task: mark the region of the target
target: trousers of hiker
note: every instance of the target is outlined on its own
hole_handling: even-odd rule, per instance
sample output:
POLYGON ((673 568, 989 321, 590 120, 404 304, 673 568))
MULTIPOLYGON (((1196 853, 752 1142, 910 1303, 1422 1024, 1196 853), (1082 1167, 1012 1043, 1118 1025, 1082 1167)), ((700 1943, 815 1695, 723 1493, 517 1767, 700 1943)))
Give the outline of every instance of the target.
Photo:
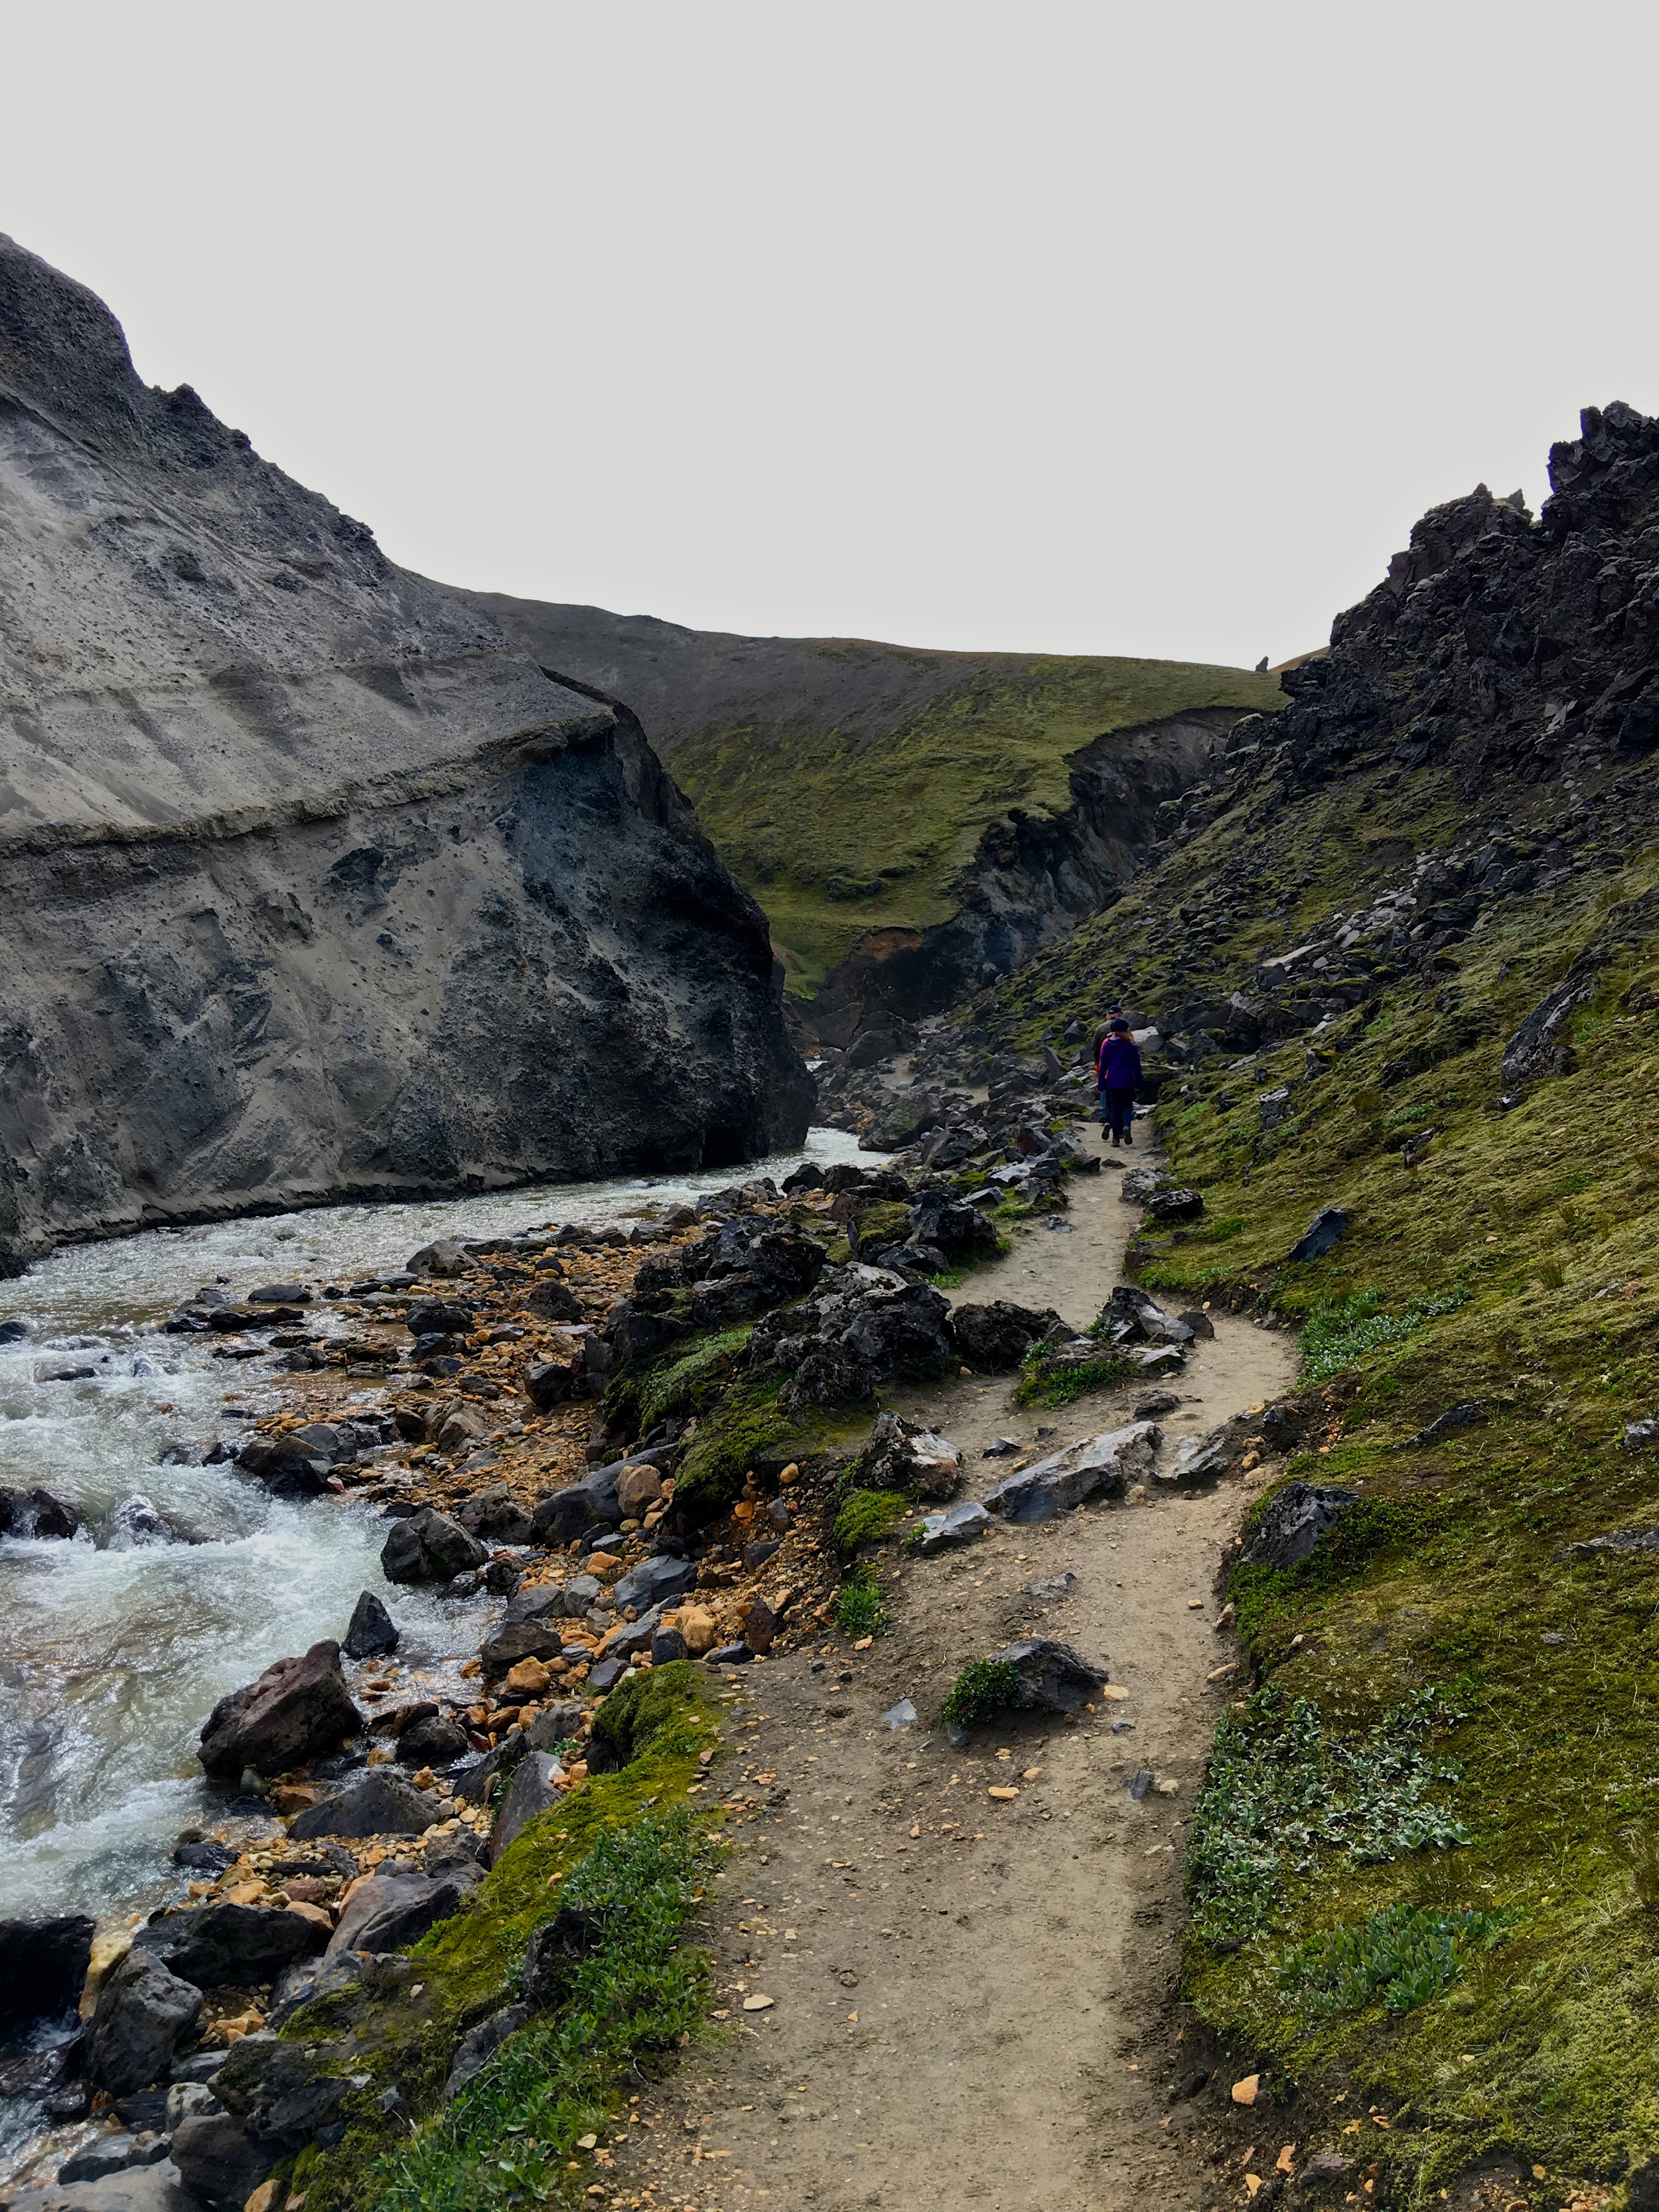
POLYGON ((1109 1130, 1113 1146, 1133 1146, 1133 1102, 1143 1079, 1140 1058, 1127 1022, 1116 1022, 1102 1040, 1097 1060, 1097 1078, 1103 1123, 1103 1138, 1109 1130))

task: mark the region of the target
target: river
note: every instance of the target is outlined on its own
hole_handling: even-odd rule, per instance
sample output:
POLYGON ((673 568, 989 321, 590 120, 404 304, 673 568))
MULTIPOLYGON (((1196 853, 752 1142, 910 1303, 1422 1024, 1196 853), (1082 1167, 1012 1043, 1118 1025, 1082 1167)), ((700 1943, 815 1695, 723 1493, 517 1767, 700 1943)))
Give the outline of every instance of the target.
MULTIPOLYGON (((235 1364, 212 1357, 217 1338, 164 1335, 159 1324, 203 1284, 217 1283, 234 1301, 272 1279, 343 1283, 400 1267, 413 1250, 436 1237, 495 1237, 559 1221, 599 1221, 641 1201, 684 1200, 733 1181, 856 1156, 854 1138, 815 1128, 805 1151, 718 1174, 539 1187, 433 1203, 338 1206, 61 1249, 0 1288, 0 1319, 27 1322, 29 1340, 0 1347, 0 1486, 48 1489, 85 1516, 73 1540, 0 1539, 0 1917, 82 1910, 106 1919, 148 1909, 174 1889, 170 1850, 182 1826, 225 1817, 194 1757, 202 1723, 216 1700, 281 1656, 343 1632, 359 1590, 387 1591, 378 1563, 386 1525, 374 1507, 351 1499, 276 1502, 229 1466, 190 1463, 213 1436, 240 1434, 250 1416, 283 1402, 273 1358, 235 1364), (173 1536, 133 1540, 117 1510, 136 1495, 146 1498, 173 1536)), ((484 1610, 398 1589, 394 1602, 410 1681, 453 1688, 483 1627, 484 1610)), ((380 1403, 385 1391, 365 1386, 362 1403, 380 1403)))

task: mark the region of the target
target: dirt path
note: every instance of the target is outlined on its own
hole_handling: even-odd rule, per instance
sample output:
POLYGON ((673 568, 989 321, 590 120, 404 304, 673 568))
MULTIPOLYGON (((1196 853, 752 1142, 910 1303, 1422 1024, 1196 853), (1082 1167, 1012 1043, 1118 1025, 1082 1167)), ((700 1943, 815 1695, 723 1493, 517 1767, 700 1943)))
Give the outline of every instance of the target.
MULTIPOLYGON (((1219 1550, 1235 1531, 1246 1497, 1236 1482, 1206 1496, 1093 1507, 1028 1529, 998 1530, 966 1554, 908 1564, 890 1586, 890 1632, 859 1653, 840 1638, 745 1671, 719 1786, 748 1804, 708 1931, 729 2027, 660 2092, 646 2093, 605 2184, 621 2203, 718 2206, 985 2208, 985 2212, 1103 2212, 1209 2203, 1186 2112, 1170 2103, 1182 1832, 1224 1690, 1205 1678, 1229 1653, 1212 1628, 1219 1550), (961 1665, 1033 1627, 1073 1644, 1130 1693, 1066 1724, 1036 1717, 1008 1721, 955 1753, 937 1725, 939 1700, 961 1665), (1071 1573, 1077 1580, 1063 1600, 1026 1595, 1026 1586, 1071 1573), (896 1732, 881 1717, 908 1696, 921 1718, 896 1732), (1126 1784, 1144 1765, 1164 1784, 1134 1802, 1126 1784), (987 1789, 1013 1784, 1018 1799, 993 1801, 987 1789)), ((1006 1297, 1086 1323, 1112 1288, 1137 1211, 1121 1205, 1112 1170, 1073 1183, 1071 1233, 1022 1226, 1012 1254, 957 1297, 1006 1297)), ((1033 1416, 1014 1407, 1011 1382, 957 1379, 890 1401, 927 1418, 968 1453, 970 1492, 983 1492, 1000 1468, 980 1455, 996 1435, 1058 1443, 1127 1420, 1135 1391, 1033 1416)), ((1295 1374, 1288 1339, 1218 1315, 1216 1341, 1199 1346, 1165 1428, 1171 1442, 1286 1390, 1295 1374)))

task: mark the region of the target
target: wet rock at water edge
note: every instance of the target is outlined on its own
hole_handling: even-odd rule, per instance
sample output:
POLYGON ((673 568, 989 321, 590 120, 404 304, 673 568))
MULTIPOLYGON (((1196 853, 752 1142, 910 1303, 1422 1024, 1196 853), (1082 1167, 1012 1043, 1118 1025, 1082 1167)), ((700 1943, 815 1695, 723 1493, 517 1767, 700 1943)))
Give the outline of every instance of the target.
POLYGON ((388 1581, 395 1583, 447 1582, 461 1573, 483 1567, 488 1556, 484 1547, 454 1520, 429 1507, 395 1524, 381 1552, 381 1568, 388 1581))
POLYGON ((238 1470, 259 1480, 274 1497, 287 1498, 321 1496, 329 1490, 330 1458, 292 1437, 273 1438, 257 1434, 243 1438, 235 1454, 238 1470))
POLYGON ((200 1989, 172 1973, 144 1948, 136 1946, 104 1976, 88 2033, 86 2069, 89 2080, 112 2096, 128 2095, 165 2075, 179 2045, 194 2031, 204 2007, 200 1989))
POLYGON ((1321 1541, 1337 1527, 1348 1508, 1357 1502, 1357 1493, 1345 1488, 1316 1486, 1296 1480, 1274 1494, 1267 1504, 1240 1558, 1240 1565, 1261 1565, 1282 1570, 1308 1557, 1321 1541))
POLYGON ((73 1539, 82 1523, 78 1510, 42 1487, 26 1492, 19 1489, 0 1488, 0 1535, 18 1539, 73 1539))
POLYGON ((58 2021, 72 2011, 81 1994, 89 1961, 95 1923, 88 1916, 70 1914, 33 1919, 14 1918, 0 1920, 0 2037, 36 2021, 58 2021))
POLYGON ((191 2199, 206 2207, 208 2212, 241 2212, 248 2198, 276 2166, 281 2153, 276 2146, 256 2142, 231 2113, 191 2114, 182 2120, 171 2142, 172 2159, 191 2199))
POLYGON ((301 1656, 279 1659, 253 1683, 220 1699, 203 1729, 199 1757, 208 1774, 234 1779, 249 1766, 265 1777, 283 1772, 328 1751, 362 1731, 364 1719, 348 1693, 340 1667, 340 1647, 331 1640, 314 1644, 301 1656))
POLYGON ((395 1650, 400 1640, 399 1632, 381 1600, 367 1589, 359 1595, 341 1648, 345 1657, 356 1661, 395 1650))
POLYGON ((436 1770, 445 1768, 467 1755, 471 1747, 466 1734, 456 1723, 429 1716, 415 1723, 398 1737, 397 1750, 398 1763, 417 1771, 428 1767, 436 1770))
POLYGON ((416 1942, 434 1925, 459 1910, 481 1877, 476 1863, 465 1872, 458 1869, 441 1876, 375 1875, 354 1891, 328 1943, 325 1957, 331 1960, 343 1953, 403 1951, 416 1942))
POLYGON ((303 1915, 283 1909, 219 1902, 167 1914, 146 1924, 135 1936, 135 1945, 159 1960, 171 1973, 200 1989, 255 1985, 270 1981, 297 1959, 323 1947, 324 1931, 303 1915))
POLYGON ((299 1814, 290 1824, 289 1837, 296 1841, 330 1837, 350 1838, 392 1834, 422 1834, 438 1818, 431 1798, 383 1767, 369 1770, 330 1797, 299 1814))

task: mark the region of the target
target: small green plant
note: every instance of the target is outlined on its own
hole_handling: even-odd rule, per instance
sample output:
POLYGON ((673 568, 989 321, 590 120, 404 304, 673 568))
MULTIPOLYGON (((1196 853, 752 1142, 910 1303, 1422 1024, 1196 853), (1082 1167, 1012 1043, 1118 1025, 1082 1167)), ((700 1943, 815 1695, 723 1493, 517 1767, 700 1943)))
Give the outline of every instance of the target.
POLYGON ((837 1514, 834 1526, 834 1541, 842 1558, 852 1557, 863 1544, 880 1541, 891 1534, 908 1510, 908 1500, 899 1492, 857 1488, 851 1491, 837 1514))
POLYGON ((1613 1847, 1630 1870, 1633 1892, 1643 1907, 1650 1908, 1659 1902, 1659 1833, 1650 1823, 1638 1821, 1617 1832, 1612 1838, 1613 1847))
POLYGON ((1092 1391, 1111 1387, 1134 1371, 1133 1361, 1103 1346, 1099 1359, 1053 1365, 1053 1346, 1041 1340, 1026 1354, 1015 1392, 1016 1402, 1022 1406, 1062 1407, 1092 1391))
POLYGON ((971 1661, 960 1672, 942 1705, 942 1715, 945 1722, 964 1729, 1022 1704, 1025 1687, 1017 1668, 1011 1662, 993 1659, 971 1661))
POLYGON ((876 1577, 867 1564, 860 1564, 842 1584, 835 1601, 833 1616, 836 1627, 844 1634, 855 1638, 879 1634, 888 1626, 876 1577))
POLYGON ((1276 1963, 1280 1985, 1297 1993, 1307 2011, 1317 2017, 1364 2010, 1379 1993, 1388 2011, 1399 2015, 1426 2002, 1458 1978, 1470 1950, 1492 1948, 1520 1917, 1510 1911, 1470 1910, 1443 1914, 1403 1901, 1374 1913, 1360 1924, 1321 1931, 1283 1952, 1276 1963))
POLYGON ((1375 1288, 1355 1291, 1311 1315, 1301 1333, 1307 1382, 1319 1382, 1356 1364, 1368 1353, 1411 1339, 1430 1321, 1452 1312, 1468 1302, 1470 1292, 1459 1287, 1437 1295, 1423 1295, 1410 1300, 1403 1314, 1394 1316, 1381 1311, 1384 1295, 1375 1288))

